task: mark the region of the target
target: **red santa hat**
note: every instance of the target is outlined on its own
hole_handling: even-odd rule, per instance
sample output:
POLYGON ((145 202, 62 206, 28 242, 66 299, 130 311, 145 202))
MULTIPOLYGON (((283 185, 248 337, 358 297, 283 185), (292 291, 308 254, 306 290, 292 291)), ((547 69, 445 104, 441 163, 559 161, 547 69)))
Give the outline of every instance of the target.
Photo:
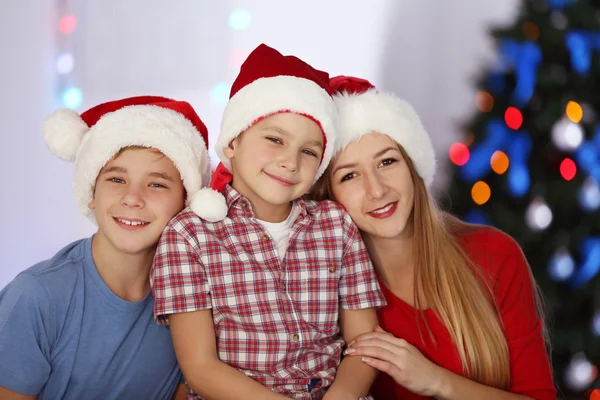
POLYGON ((337 136, 334 154, 342 150, 352 142, 359 140, 363 135, 374 132, 387 135, 403 147, 413 163, 418 173, 427 185, 432 182, 435 170, 436 162, 434 149, 430 137, 424 128, 414 108, 408 103, 390 93, 386 93, 378 90, 368 80, 346 76, 338 76, 330 79, 330 86, 338 112, 337 136))
POLYGON ((151 95, 123 99, 100 104, 86 111, 80 115, 69 109, 60 109, 47 118, 44 123, 44 138, 51 152, 63 160, 75 163, 73 185, 76 201, 81 211, 94 221, 94 213, 88 206, 92 199, 94 186, 99 173, 109 160, 123 148, 137 146, 157 149, 171 160, 180 173, 187 195, 186 204, 189 205, 192 196, 208 184, 210 177, 210 163, 208 151, 208 130, 189 103, 151 95))
POLYGON ((216 152, 221 161, 214 174, 210 189, 202 190, 193 200, 193 204, 197 204, 197 214, 207 221, 214 222, 222 220, 226 217, 228 209, 224 198, 220 192, 232 181, 230 160, 222 152, 236 137, 261 120, 274 114, 287 112, 296 113, 310 118, 320 126, 324 136, 324 151, 319 169, 315 180, 319 178, 327 167, 334 151, 335 141, 335 129, 334 122, 336 111, 329 88, 329 75, 325 72, 317 70, 305 62, 293 56, 285 56, 262 43, 251 53, 241 67, 240 72, 232 86, 229 101, 225 109, 222 121, 220 134, 217 139, 216 152))

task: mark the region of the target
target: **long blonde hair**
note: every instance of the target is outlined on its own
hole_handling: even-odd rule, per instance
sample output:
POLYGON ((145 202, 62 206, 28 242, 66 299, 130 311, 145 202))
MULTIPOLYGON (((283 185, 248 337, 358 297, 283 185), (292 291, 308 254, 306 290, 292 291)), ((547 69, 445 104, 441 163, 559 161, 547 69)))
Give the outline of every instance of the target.
MULTIPOLYGON (((416 313, 417 326, 422 339, 421 322, 422 320, 432 340, 433 335, 423 315, 423 305, 431 308, 446 327, 457 349, 462 365, 464 375, 479 383, 501 389, 508 389, 510 385, 510 367, 508 346, 503 331, 489 276, 485 275, 483 269, 474 264, 459 242, 460 237, 479 228, 475 225, 467 224, 439 209, 429 194, 424 183, 404 149, 399 145, 401 153, 409 168, 415 188, 414 205, 412 216, 414 223, 414 302, 416 313)), ((317 200, 334 199, 331 184, 330 170, 328 170, 314 187, 310 195, 317 200)), ((535 290, 536 305, 540 319, 544 323, 543 303, 530 269, 530 274, 535 290)), ((544 335, 547 342, 547 333, 544 327, 544 335)))

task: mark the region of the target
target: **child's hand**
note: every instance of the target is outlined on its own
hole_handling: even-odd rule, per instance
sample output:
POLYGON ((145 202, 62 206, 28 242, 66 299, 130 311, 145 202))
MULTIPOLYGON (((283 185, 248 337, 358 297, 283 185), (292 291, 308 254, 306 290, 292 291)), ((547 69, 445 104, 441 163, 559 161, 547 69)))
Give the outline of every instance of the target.
POLYGON ((443 375, 446 370, 433 363, 426 358, 413 346, 404 340, 396 337, 377 326, 374 332, 361 335, 350 343, 345 354, 352 356, 361 356, 363 361, 368 365, 389 375, 400 385, 414 393, 423 396, 434 396, 438 394, 443 375))

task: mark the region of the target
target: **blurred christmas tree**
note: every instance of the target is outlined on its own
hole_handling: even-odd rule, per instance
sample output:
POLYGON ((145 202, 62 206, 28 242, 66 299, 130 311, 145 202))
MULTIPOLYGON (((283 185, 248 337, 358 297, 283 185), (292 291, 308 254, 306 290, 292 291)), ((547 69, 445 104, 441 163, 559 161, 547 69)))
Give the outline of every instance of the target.
POLYGON ((451 211, 471 222, 491 224, 510 234, 521 244, 547 302, 553 350, 552 362, 561 397, 584 399, 593 388, 600 388, 597 368, 600 364, 600 191, 600 29, 600 0, 525 0, 514 26, 491 31, 498 47, 498 57, 493 66, 478 80, 477 113, 465 128, 466 138, 460 143, 454 143, 450 150, 450 159, 456 166, 449 190, 451 211))

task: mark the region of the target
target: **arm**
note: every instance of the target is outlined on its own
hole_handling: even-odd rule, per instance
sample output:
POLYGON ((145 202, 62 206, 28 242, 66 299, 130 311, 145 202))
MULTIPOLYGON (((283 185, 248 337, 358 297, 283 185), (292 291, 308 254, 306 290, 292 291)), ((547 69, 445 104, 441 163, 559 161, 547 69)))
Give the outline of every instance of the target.
POLYGON ((21 394, 13 391, 5 387, 1 386, 0 387, 0 399, 7 400, 35 400, 37 396, 33 396, 21 394))
POLYGON ((197 393, 206 399, 287 399, 284 396, 277 394, 235 369, 220 361, 217 354, 214 328, 212 315, 210 310, 202 310, 200 311, 169 315, 169 320, 174 346, 180 366, 189 386, 197 393))
POLYGON ((504 391, 475 382, 447 370, 433 363, 426 358, 413 346, 404 340, 397 338, 378 327, 375 332, 362 335, 349 345, 347 353, 373 367, 388 374, 400 385, 414 393, 426 397, 431 396, 443 400, 507 400, 532 399, 529 397, 504 391))
POLYGON ((18 276, 0 292, 0 361, 0 398, 15 399, 35 398, 41 391, 46 383, 51 372, 50 353, 53 343, 53 333, 57 332, 54 302, 49 297, 45 287, 37 277, 23 272, 18 276))
MULTIPOLYGON (((378 325, 376 308, 385 305, 385 300, 380 290, 370 257, 358 229, 346 213, 344 220, 344 250, 342 260, 342 272, 339 282, 340 316, 340 329, 346 344, 350 342, 360 335, 370 332, 378 325)), ((360 397, 368 394, 371 385, 376 378, 377 372, 354 357, 344 357, 340 365, 333 383, 327 393, 326 398, 350 398, 355 400, 360 397)))
MULTIPOLYGON (((324 399, 334 398, 338 399, 346 398, 354 400, 367 395, 371 386, 377 375, 377 371, 363 362, 359 358, 353 357, 344 357, 339 367, 334 381, 327 393, 324 399)), ((375 308, 368 308, 360 310, 340 310, 340 328, 345 341, 349 343, 361 334, 373 331, 378 322, 375 308)))
POLYGON ((556 400, 556 392, 542 334, 542 324, 536 310, 534 294, 534 286, 529 267, 518 245, 509 237, 497 231, 494 237, 488 239, 496 248, 494 256, 487 256, 482 259, 497 263, 493 266, 481 266, 496 269, 497 281, 494 288, 494 294, 503 324, 509 350, 510 362, 511 386, 505 391, 486 386, 452 373, 434 364, 421 355, 418 350, 403 340, 394 337, 379 328, 372 334, 364 335, 351 346, 352 355, 367 356, 366 362, 378 369, 389 374, 397 383, 418 394, 425 396, 436 396, 440 399, 448 400, 459 399, 521 399, 556 400), (503 257, 501 262, 497 262, 499 254, 503 257))

